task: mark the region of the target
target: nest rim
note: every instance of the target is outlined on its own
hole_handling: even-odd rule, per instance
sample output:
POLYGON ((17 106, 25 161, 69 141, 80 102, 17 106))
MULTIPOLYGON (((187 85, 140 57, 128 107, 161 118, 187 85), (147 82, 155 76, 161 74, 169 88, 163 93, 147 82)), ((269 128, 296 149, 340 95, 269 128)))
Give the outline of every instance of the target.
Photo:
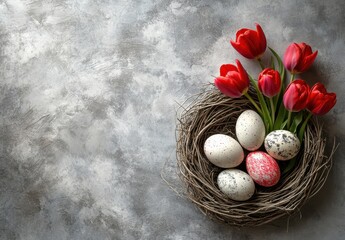
MULTIPOLYGON (((203 151, 203 145, 208 136, 218 133, 225 134, 235 138, 234 127, 237 118, 242 111, 249 109, 255 110, 249 101, 245 98, 232 99, 219 92, 211 83, 211 86, 207 86, 198 94, 190 98, 190 103, 180 105, 181 109, 176 128, 176 154, 179 176, 185 187, 184 195, 198 207, 200 211, 212 219, 216 219, 234 226, 241 227, 247 226, 251 227, 263 225, 285 216, 291 215, 301 208, 304 204, 320 190, 326 181, 332 165, 332 157, 335 150, 335 145, 329 155, 325 157, 326 138, 324 137, 322 124, 316 118, 312 118, 306 129, 303 143, 294 168, 282 175, 277 185, 269 188, 260 187, 256 183, 256 190, 254 196, 248 200, 242 202, 231 200, 217 188, 216 178, 220 171, 225 170, 214 165, 208 161, 203 151)), ((251 90, 249 94, 255 99, 255 94, 251 90)), ((279 162, 281 168, 283 163, 279 162)))

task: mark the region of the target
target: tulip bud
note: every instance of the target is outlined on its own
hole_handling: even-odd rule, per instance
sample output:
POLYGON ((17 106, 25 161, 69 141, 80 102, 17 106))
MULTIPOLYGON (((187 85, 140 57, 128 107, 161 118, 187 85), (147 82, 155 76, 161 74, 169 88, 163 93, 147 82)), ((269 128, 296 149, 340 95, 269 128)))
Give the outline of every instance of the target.
POLYGON ((249 79, 247 74, 245 70, 241 64, 239 60, 236 60, 237 68, 235 65, 229 64, 222 65, 220 68, 220 76, 215 79, 214 82, 216 87, 224 94, 232 98, 238 98, 242 96, 242 95, 246 93, 249 87, 249 79))
POLYGON ((308 102, 308 98, 310 90, 310 88, 304 80, 298 79, 289 84, 285 92, 283 97, 283 101, 285 108, 289 111, 293 112, 297 112, 302 110, 306 108, 308 102))
POLYGON ((323 115, 330 111, 334 106, 336 103, 336 94, 334 93, 328 93, 326 89, 323 84, 319 83, 316 83, 311 89, 310 91, 308 105, 307 104, 307 109, 313 113, 315 115, 323 115))
POLYGON ((258 85, 259 89, 263 94, 264 95, 270 98, 278 94, 280 90, 281 86, 281 80, 279 72, 275 70, 270 68, 266 68, 259 74, 258 81, 258 85))
POLYGON ((260 25, 256 23, 256 31, 254 30, 244 28, 237 31, 236 35, 236 39, 235 41, 231 40, 230 42, 233 47, 243 56, 249 59, 253 59, 258 58, 265 52, 267 46, 266 39, 265 35, 260 25))
POLYGON ((285 52, 284 56, 283 61, 285 68, 289 70, 292 74, 300 73, 305 71, 310 68, 310 67, 314 61, 317 55, 318 51, 312 52, 312 50, 310 46, 303 42, 301 43, 293 43, 289 45, 285 52))

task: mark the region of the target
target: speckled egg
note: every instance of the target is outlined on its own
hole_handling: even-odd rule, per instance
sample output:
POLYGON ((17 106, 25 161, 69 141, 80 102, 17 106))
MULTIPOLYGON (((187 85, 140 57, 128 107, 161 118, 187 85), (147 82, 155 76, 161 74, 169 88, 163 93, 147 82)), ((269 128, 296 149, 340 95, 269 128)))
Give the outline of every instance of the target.
POLYGON ((265 138, 265 127, 263 121, 260 116, 259 114, 252 110, 247 110, 243 112, 242 112, 238 118, 237 120, 235 129, 237 138, 242 147, 250 151, 252 151, 256 150, 261 147, 262 144, 265 138))
POLYGON ((238 142, 230 136, 222 134, 216 134, 211 136, 205 141, 204 146, 204 152, 208 160, 215 165, 222 168, 232 168, 240 165, 244 158, 244 153, 242 148, 238 142))
POLYGON ((236 169, 228 169, 223 171, 218 175, 217 182, 219 189, 231 199, 233 200, 240 201, 245 201, 251 198, 255 191, 255 185, 251 177, 246 173, 240 170, 236 169))
POLYGON ((264 152, 260 151, 255 151, 257 152, 252 152, 247 155, 246 162, 246 168, 248 173, 256 183, 260 185, 265 187, 269 187, 273 186, 279 182, 280 176, 281 175, 279 166, 275 159, 274 160, 271 156, 264 152))
POLYGON ((300 142, 296 135, 286 130, 277 130, 270 132, 266 137, 264 143, 265 148, 268 154, 272 156, 274 158, 278 160, 288 160, 296 156, 298 153, 300 149, 300 142))

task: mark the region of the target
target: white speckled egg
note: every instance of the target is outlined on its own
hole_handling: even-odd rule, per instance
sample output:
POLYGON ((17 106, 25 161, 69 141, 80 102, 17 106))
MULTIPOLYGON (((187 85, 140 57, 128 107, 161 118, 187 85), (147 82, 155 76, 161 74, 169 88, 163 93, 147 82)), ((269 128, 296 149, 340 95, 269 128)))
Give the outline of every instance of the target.
POLYGON ((300 149, 300 142, 296 135, 286 130, 276 130, 271 132, 266 136, 264 144, 266 150, 269 155, 278 160, 288 160, 296 156, 298 153, 300 149))
POLYGON ((232 168, 240 165, 244 158, 244 153, 242 148, 238 142, 230 136, 222 134, 216 134, 211 136, 205 141, 204 146, 204 151, 207 158, 210 162, 219 167, 224 168, 232 168))
POLYGON ((259 114, 252 110, 247 110, 243 112, 240 115, 237 120, 235 129, 237 138, 242 147, 250 151, 252 151, 256 150, 260 148, 265 138, 265 127, 263 121, 260 116, 259 114))
POLYGON ((218 175, 217 182, 219 189, 230 198, 233 200, 240 201, 245 201, 251 198, 255 191, 255 185, 253 179, 246 173, 240 170, 236 169, 228 169, 223 171, 218 175))

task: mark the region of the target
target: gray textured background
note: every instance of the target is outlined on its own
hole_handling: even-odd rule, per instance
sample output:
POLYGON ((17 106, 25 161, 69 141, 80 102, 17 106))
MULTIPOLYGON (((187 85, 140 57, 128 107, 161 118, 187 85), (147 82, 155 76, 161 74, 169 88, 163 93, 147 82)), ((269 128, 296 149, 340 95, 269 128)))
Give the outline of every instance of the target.
POLYGON ((175 112, 177 104, 199 90, 199 86, 212 80, 211 75, 217 75, 220 64, 234 62, 234 58, 240 58, 245 67, 252 73, 258 73, 257 66, 239 56, 229 44, 237 29, 244 27, 254 28, 254 22, 261 23, 270 45, 282 54, 289 43, 304 41, 320 52, 312 70, 303 76, 312 82, 321 81, 332 91, 338 92, 338 102, 335 109, 323 119, 330 138, 335 136, 341 145, 345 139, 344 92, 345 61, 344 55, 345 5, 343 0, 320 1, 211 1, 198 1, 64 0, 0 0, 0 144, 0 239, 345 239, 345 166, 342 144, 334 157, 334 167, 324 189, 304 207, 297 216, 291 217, 288 232, 286 219, 258 229, 236 229, 207 219, 188 201, 177 196, 160 178, 162 168, 168 180, 177 185, 175 162, 175 112))

